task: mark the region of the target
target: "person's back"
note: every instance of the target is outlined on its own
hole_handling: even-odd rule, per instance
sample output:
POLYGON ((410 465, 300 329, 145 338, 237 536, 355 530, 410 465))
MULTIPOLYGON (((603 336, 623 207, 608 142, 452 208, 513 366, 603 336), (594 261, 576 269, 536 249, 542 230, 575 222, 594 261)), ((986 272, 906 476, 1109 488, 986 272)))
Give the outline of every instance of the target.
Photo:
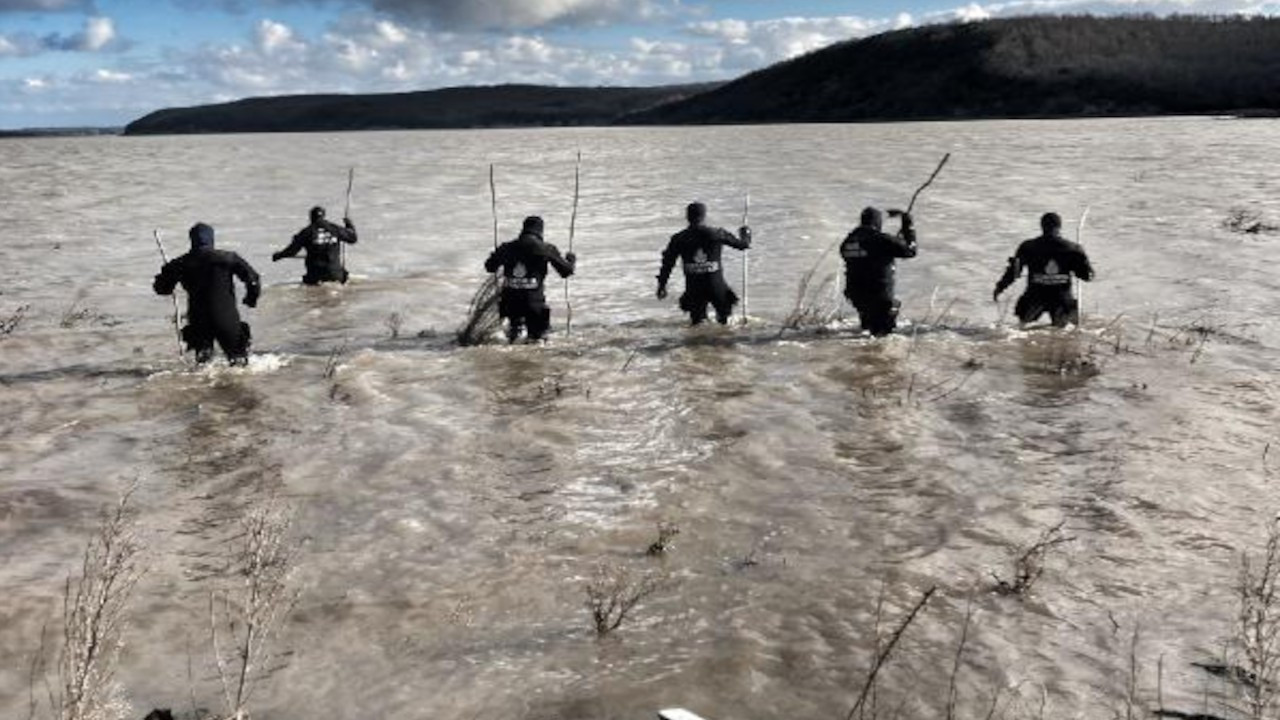
POLYGON ((751 228, 743 226, 736 236, 726 229, 705 225, 706 209, 702 203, 696 202, 686 206, 687 227, 673 235, 663 252, 658 279, 657 298, 666 298, 666 286, 677 259, 681 262, 685 281, 685 291, 680 298, 679 307, 690 315, 691 324, 697 325, 706 319, 708 304, 714 306, 718 323, 725 324, 739 298, 725 280, 721 261, 724 245, 743 251, 751 246, 751 228))
POLYGON ((295 256, 298 252, 305 251, 304 264, 305 272, 302 280, 304 284, 312 285, 324 282, 346 282, 349 276, 343 262, 342 243, 355 244, 358 238, 354 225, 349 218, 344 217, 342 226, 326 220, 324 207, 316 206, 309 211, 310 223, 296 234, 286 248, 273 254, 272 261, 295 256))
POLYGON ((575 272, 576 256, 571 252, 562 256, 556 246, 543 240, 544 223, 540 217, 531 216, 525 219, 520 236, 497 247, 485 262, 486 271, 493 273, 502 271, 502 295, 499 306, 499 314, 508 320, 508 338, 514 342, 526 325, 529 340, 540 340, 550 327, 550 309, 546 304, 544 288, 548 268, 554 268, 559 275, 567 278, 575 272))
POLYGON ((1046 213, 1041 219, 1042 235, 1019 244, 1014 256, 1010 258, 1005 272, 998 282, 993 295, 994 300, 1026 270, 1028 278, 1026 290, 1016 303, 1015 312, 1023 324, 1031 323, 1048 311, 1054 326, 1062 327, 1069 323, 1078 323, 1078 305, 1072 290, 1072 275, 1088 282, 1094 278, 1094 272, 1083 247, 1060 236, 1061 218, 1055 213, 1046 213))
POLYGON ((236 305, 236 296, 233 278, 239 278, 246 286, 244 305, 255 308, 260 291, 259 275, 237 253, 214 249, 214 230, 201 222, 190 230, 192 249, 165 265, 155 279, 153 288, 157 294, 169 295, 179 283, 188 295, 187 325, 181 332, 189 348, 196 352, 198 362, 210 360, 215 339, 233 364, 246 361, 250 337, 249 326, 241 321, 236 305))
POLYGON ((911 214, 890 211, 891 216, 901 216, 901 232, 897 237, 883 232, 881 211, 867 207, 862 213, 859 226, 849 233, 841 244, 840 252, 845 264, 845 295, 858 311, 863 328, 875 335, 885 335, 895 329, 898 305, 895 295, 896 263, 897 258, 911 258, 917 255, 916 235, 911 214))

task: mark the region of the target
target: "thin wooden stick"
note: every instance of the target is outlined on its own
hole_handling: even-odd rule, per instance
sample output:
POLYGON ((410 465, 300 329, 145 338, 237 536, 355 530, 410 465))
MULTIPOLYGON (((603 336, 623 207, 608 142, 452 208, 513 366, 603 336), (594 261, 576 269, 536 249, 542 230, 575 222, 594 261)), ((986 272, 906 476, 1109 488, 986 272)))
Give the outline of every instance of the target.
MULTIPOLYGON (((354 167, 350 167, 348 175, 348 183, 346 191, 344 211, 343 216, 344 220, 349 218, 354 179, 354 167)), ((345 258, 346 243, 339 241, 341 267, 345 270, 346 267, 345 258)))
MULTIPOLYGON (((743 292, 742 305, 742 325, 748 324, 749 310, 749 248, 743 251, 742 262, 742 288, 743 292)), ((745 195, 744 199, 743 214, 741 226, 748 227, 750 204, 750 191, 748 190, 745 195)))
POLYGON ((931 586, 924 594, 896 629, 877 657, 859 696, 853 707, 847 716, 847 720, 852 720, 865 703, 870 692, 875 685, 876 677, 888 660, 894 648, 902 636, 937 590, 937 586, 931 586))
POLYGON ((489 169, 489 182, 491 193, 491 203, 493 227, 493 245, 495 250, 497 250, 499 233, 498 228, 497 202, 496 193, 496 187, 494 175, 495 171, 494 166, 491 162, 489 169))
MULTIPOLYGON (((580 191, 580 177, 581 153, 579 149, 576 159, 574 181, 574 191, 573 206, 569 230, 568 251, 572 254, 575 233, 580 191)), ((572 319, 572 308, 570 294, 570 277, 565 277, 564 282, 564 295, 566 307, 566 336, 571 335, 572 319)))
POLYGON ((926 182, 917 189, 913 194, 907 208, 906 212, 910 213, 914 207, 916 201, 921 193, 932 184, 938 175, 949 160, 951 153, 946 153, 926 182))
MULTIPOLYGON (((184 353, 180 325, 180 312, 177 297, 175 293, 171 291, 170 295, 173 307, 173 323, 175 330, 178 354, 180 358, 184 357, 184 353)), ((153 237, 160 253, 163 265, 167 266, 168 262, 167 255, 164 248, 159 229, 153 229, 153 237)))
MULTIPOLYGON (((1084 281, 1077 277, 1077 303, 1078 307, 1077 318, 1077 330, 1081 329, 1084 324, 1085 315, 1084 310, 1084 281)), ((1084 227, 1091 207, 1086 205, 1078 221, 1076 232, 1076 241, 1083 251, 1082 235, 1084 227)))

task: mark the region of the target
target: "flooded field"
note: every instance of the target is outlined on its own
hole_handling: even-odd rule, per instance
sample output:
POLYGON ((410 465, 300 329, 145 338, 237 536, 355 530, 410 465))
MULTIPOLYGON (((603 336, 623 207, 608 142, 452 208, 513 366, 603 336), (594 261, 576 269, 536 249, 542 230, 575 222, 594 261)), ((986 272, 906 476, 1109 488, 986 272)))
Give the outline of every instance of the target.
MULTIPOLYGON (((147 571, 132 594, 117 680, 135 718, 155 707, 222 709, 222 691, 210 655, 209 592, 237 579, 220 570, 247 514, 273 496, 291 510, 296 604, 276 638, 280 653, 252 699, 256 719, 651 718, 659 707, 684 706, 710 719, 845 718, 858 697, 877 649, 927 589, 938 588, 880 672, 879 714, 942 718, 967 609, 972 611, 958 683, 959 718, 984 718, 995 690, 1005 717, 1108 717, 1124 708, 1135 657, 1140 702, 1154 708, 1159 662, 1163 703, 1184 712, 1216 711, 1231 687, 1192 663, 1220 664, 1235 632, 1240 551, 1260 551, 1280 504, 1276 465, 1280 276, 1270 268, 1280 235, 1229 232, 1221 223, 1240 207, 1280 223, 1280 123, 1189 118, 676 129, 600 129, 21 140, 0 142, 2 321, 27 307, 0 350, 0 717, 27 717, 32 659, 46 624, 56 650, 64 588, 104 507, 132 482, 147 571), (583 153, 572 335, 564 334, 561 287, 551 286, 556 332, 546 346, 456 348, 452 340, 493 242, 487 166, 495 164, 502 237, 513 238, 525 214, 544 215, 548 240, 566 248, 576 151, 583 153), (855 224, 863 205, 902 206, 946 151, 953 159, 916 207, 921 254, 898 267, 905 325, 898 336, 871 341, 846 320, 779 335, 803 273, 855 224), (263 273, 251 368, 190 370, 176 358, 170 300, 150 293, 159 260, 150 230, 159 228, 173 256, 198 220, 263 273), (689 330, 674 303, 652 297, 660 252, 693 199, 708 203, 712 223, 736 228, 745 192, 751 192, 750 324, 689 330), (1041 212, 1061 212, 1070 233, 1087 205, 1084 241, 1100 277, 1087 287, 1085 332, 1018 331, 990 293, 1016 243, 1036 234, 1041 212), (355 280, 340 288, 301 288, 301 262, 269 262, 318 203, 340 214, 348 166, 357 168, 352 215, 362 235, 347 257, 355 280), (658 583, 614 632, 598 639, 583 590, 601 568, 658 583), (1014 554, 1060 522, 1066 541, 1046 554, 1043 574, 1023 598, 992 591, 1014 554), (665 554, 647 555, 660 523, 679 528, 665 554)), ((727 252, 727 275, 739 285, 739 253, 727 252)))

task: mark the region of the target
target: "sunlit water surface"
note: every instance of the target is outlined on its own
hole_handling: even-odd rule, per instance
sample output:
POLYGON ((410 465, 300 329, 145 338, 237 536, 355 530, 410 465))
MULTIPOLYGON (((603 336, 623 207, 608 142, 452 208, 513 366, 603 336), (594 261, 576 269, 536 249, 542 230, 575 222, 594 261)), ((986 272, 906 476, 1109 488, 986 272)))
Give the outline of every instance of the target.
MULTIPOLYGON (((1258 548, 1280 501, 1267 444, 1276 439, 1277 236, 1230 234, 1220 223, 1235 206, 1280 218, 1280 123, 1201 119, 678 129, 600 129, 20 140, 0 142, 1 319, 28 304, 27 318, 0 345, 0 716, 26 717, 30 663, 46 621, 55 637, 62 589, 102 506, 133 479, 151 569, 135 591, 118 678, 138 718, 152 707, 220 707, 208 650, 208 567, 224 554, 246 508, 275 492, 294 508, 299 603, 279 637, 286 657, 254 698, 259 718, 649 718, 658 707, 685 706, 712 718, 843 718, 860 690, 874 646, 876 599, 884 589, 883 635, 930 585, 940 589, 884 670, 881 705, 938 718, 968 602, 973 604, 959 698, 968 716, 983 717, 990 692, 1000 687, 1014 717, 1048 703, 1050 717, 1099 717, 1122 705, 1136 625, 1142 692, 1151 697, 1160 655, 1166 705, 1197 711, 1212 680, 1190 663, 1213 661, 1231 633, 1239 550, 1258 548), (863 205, 900 206, 946 151, 953 160, 917 205, 921 254, 899 268, 905 330, 881 342, 858 337, 848 324, 776 337, 804 272, 854 224, 863 205), (576 151, 583 155, 572 335, 565 337, 562 289, 552 286, 558 332, 547 346, 456 348, 451 341, 493 241, 487 166, 495 164, 502 239, 513 236, 524 214, 544 215, 550 240, 566 249, 576 151), (252 322, 258 354, 249 370, 187 370, 176 359, 169 301, 150 294, 159 258, 149 232, 158 227, 175 255, 198 220, 261 271, 266 289, 252 322), (713 223, 736 227, 751 192, 750 325, 689 331, 672 302, 652 299, 659 252, 692 199, 708 202, 713 223), (1049 209, 1074 219, 1089 206, 1084 240, 1100 276, 1086 291, 1087 333, 1017 332, 989 295, 1008 255, 1049 209), (300 262, 269 262, 317 202, 340 214, 349 165, 361 242, 347 253, 356 280, 344 288, 299 288, 300 262), (667 573, 670 580, 607 639, 595 638, 582 586, 599 562, 667 573), (1070 537, 1024 600, 989 592, 1015 549, 1062 520, 1070 537), (644 556, 661 520, 681 529, 664 559, 644 556)), ((739 285, 739 254, 728 253, 727 274, 739 285)))

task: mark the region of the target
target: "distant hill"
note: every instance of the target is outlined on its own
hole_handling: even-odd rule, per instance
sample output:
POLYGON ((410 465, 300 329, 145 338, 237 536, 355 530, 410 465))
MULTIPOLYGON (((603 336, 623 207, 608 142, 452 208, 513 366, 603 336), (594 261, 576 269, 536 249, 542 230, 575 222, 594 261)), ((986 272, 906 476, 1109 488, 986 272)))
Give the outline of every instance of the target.
POLYGON ((58 127, 48 128, 38 127, 36 128, 23 128, 7 130, 0 129, 0 138, 64 137, 90 136, 105 135, 119 135, 123 130, 118 127, 58 127))
POLYGON ((453 88, 409 93, 354 95, 305 95, 249 98, 222 104, 158 110, 128 124, 125 135, 203 133, 333 131, 351 130, 504 127, 575 125, 608 125, 622 116, 713 89, 717 84, 705 84, 656 87, 557 87, 518 85, 453 88))
POLYGON ((1077 17, 1029 17, 921 27, 843 42, 752 73, 711 91, 625 117, 623 123, 687 124, 700 123, 831 122, 883 119, 916 119, 1226 113, 1265 115, 1280 112, 1280 18, 1198 17, 1077 17))

